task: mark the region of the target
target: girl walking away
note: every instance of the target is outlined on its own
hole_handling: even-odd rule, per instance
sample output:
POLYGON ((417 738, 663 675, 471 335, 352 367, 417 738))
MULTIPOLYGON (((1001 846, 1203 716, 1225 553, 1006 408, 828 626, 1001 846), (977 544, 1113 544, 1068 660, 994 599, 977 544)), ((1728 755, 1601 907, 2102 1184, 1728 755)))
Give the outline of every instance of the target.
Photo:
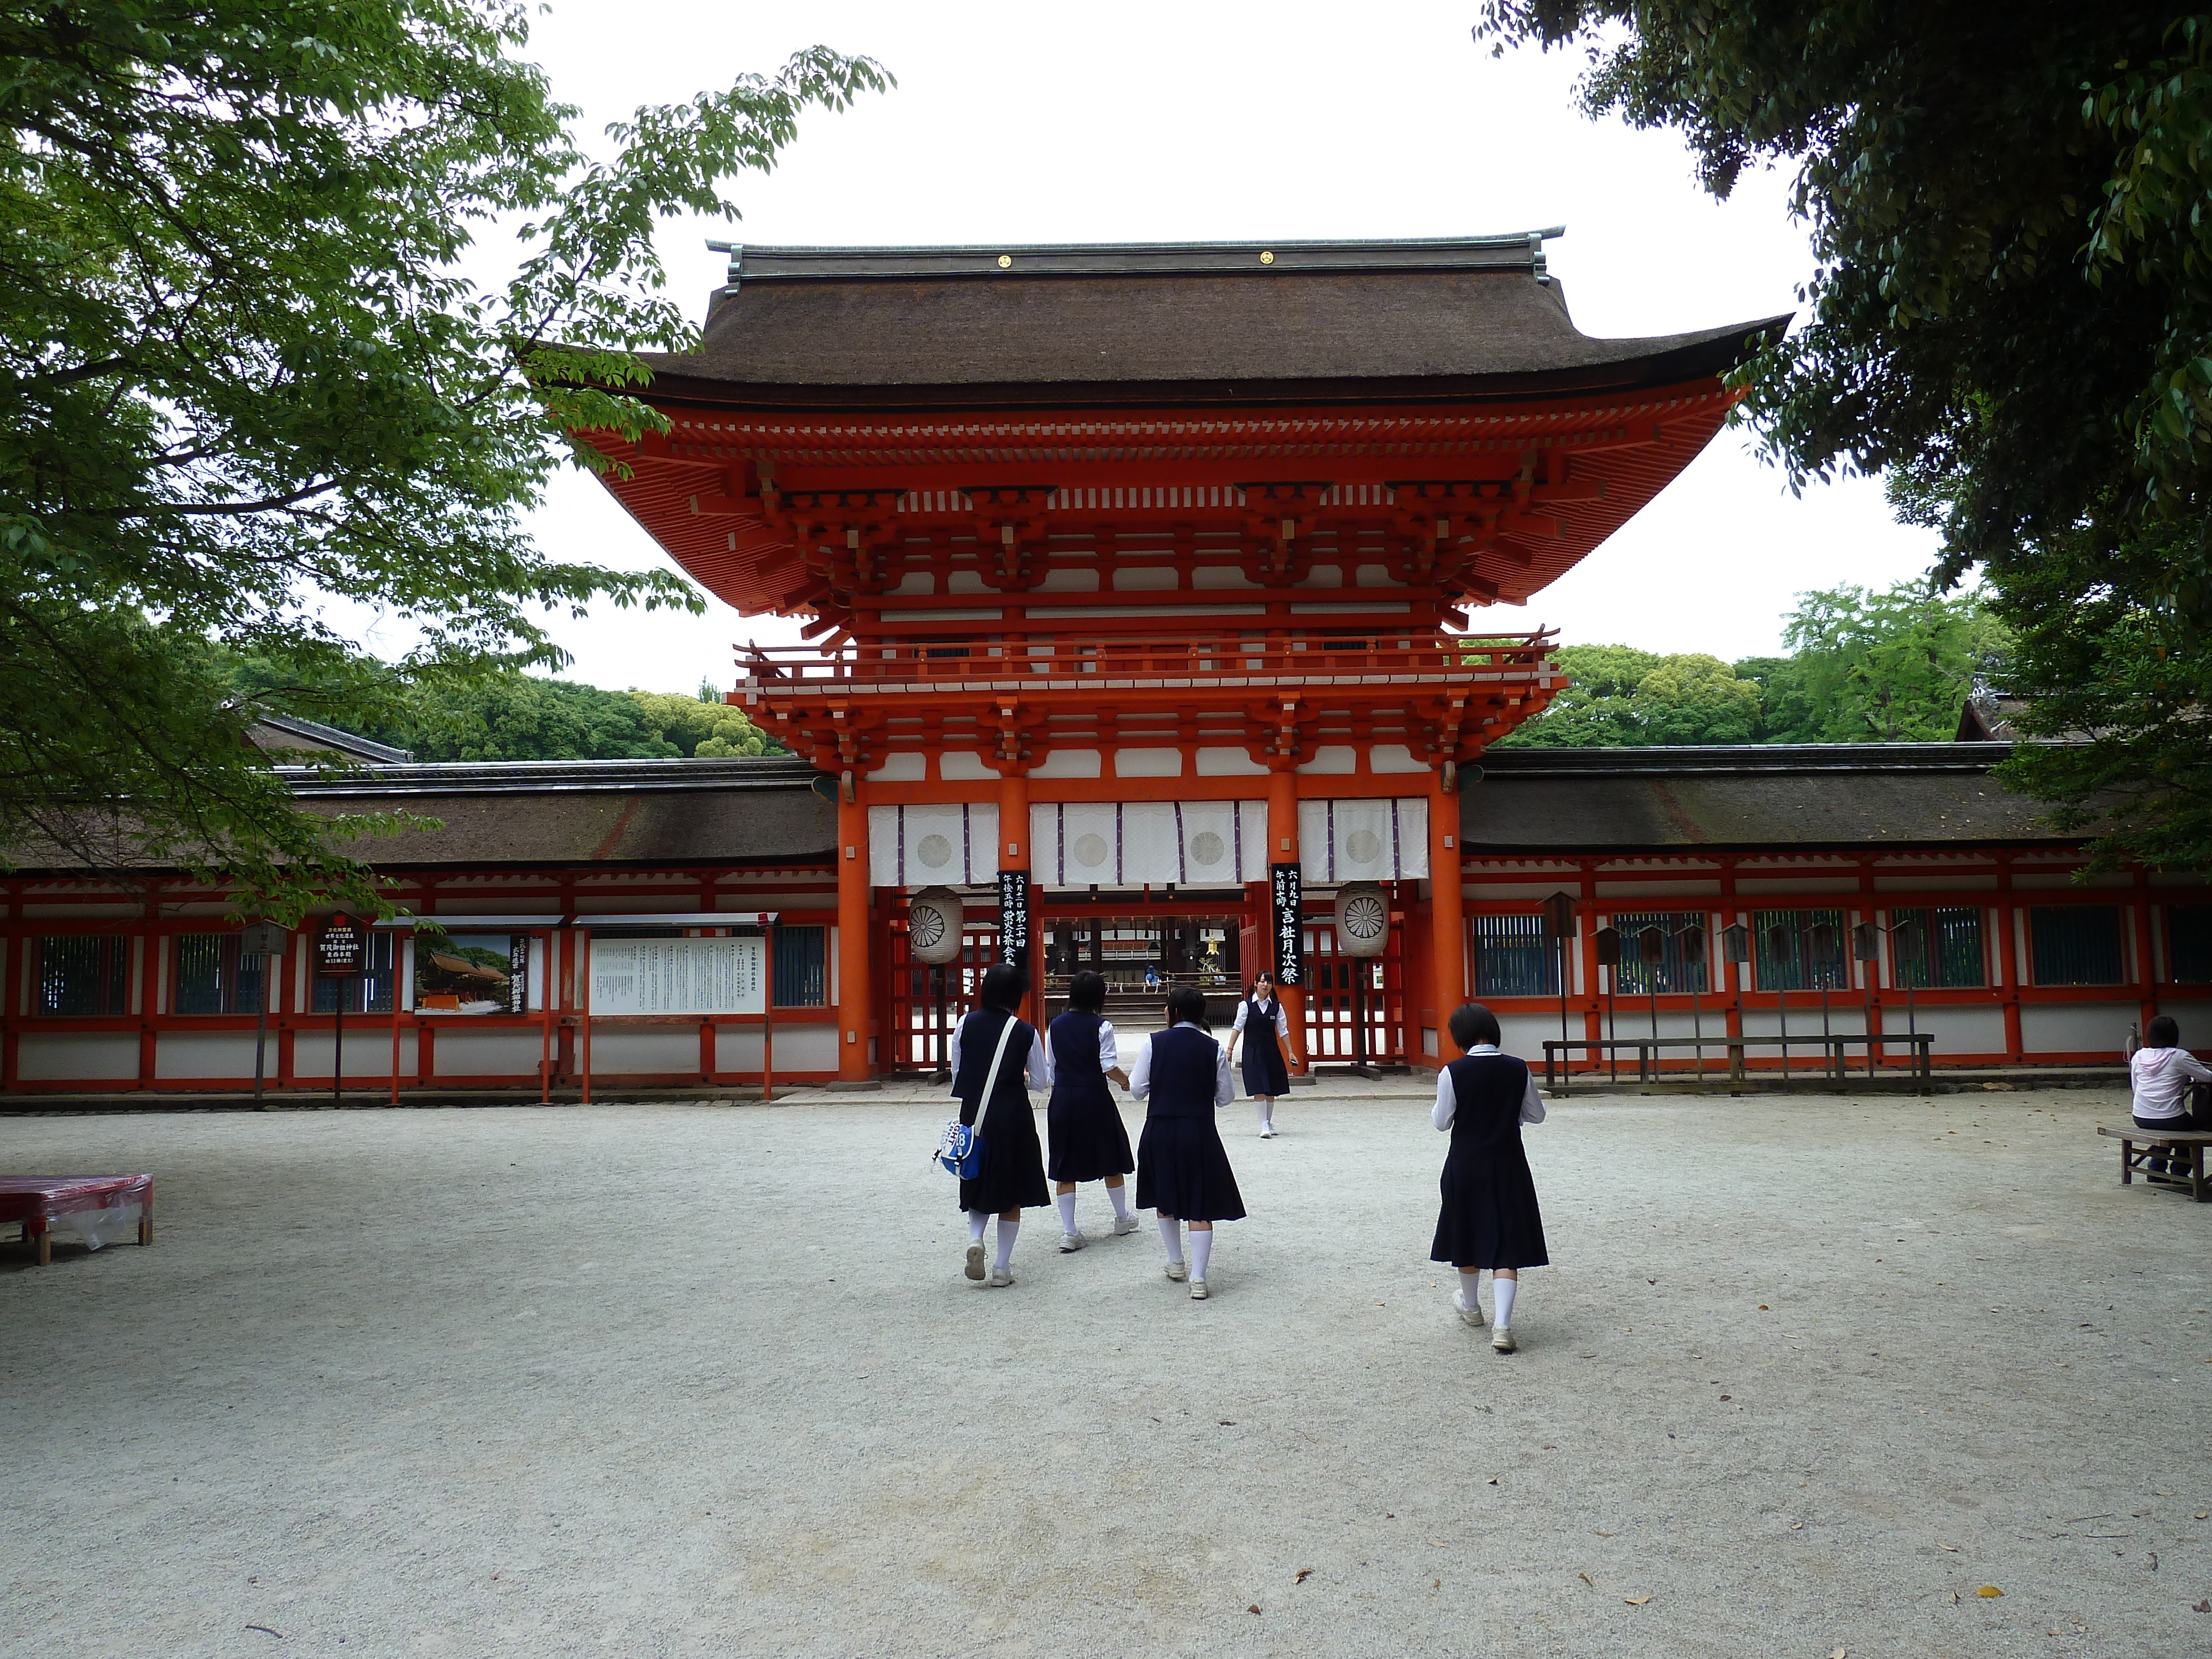
POLYGON ((1491 1323, 1492 1346, 1503 1354, 1516 1351, 1511 1318, 1520 1269, 1549 1263, 1538 1205, 1521 1136, 1522 1125, 1542 1122, 1545 1107, 1525 1062, 1499 1052, 1500 1028, 1492 1012, 1472 1002, 1455 1009, 1448 1024, 1453 1040, 1467 1053, 1440 1072, 1431 1122, 1452 1138, 1441 1178, 1442 1205, 1431 1259, 1455 1266, 1460 1280, 1453 1301, 1464 1322, 1480 1328, 1485 1322, 1478 1295, 1480 1270, 1492 1269, 1495 1313, 1491 1323))
POLYGON ((987 969, 980 987, 979 1007, 967 1016, 953 1035, 949 1057, 962 1123, 981 1127, 982 1140, 975 1177, 960 1181, 958 1202, 968 1215, 969 1231, 964 1271, 967 1278, 996 1288, 1012 1285, 1011 1258, 1024 1207, 1041 1206, 1048 1202, 1042 1157, 1027 1089, 1050 1087, 1048 1056, 1034 1030, 1014 1014, 1025 987, 1019 971, 1002 963, 987 969), (998 1214, 995 1256, 986 1274, 984 1235, 992 1213, 998 1214), (982 1097, 1003 1036, 1005 1045, 988 1102, 982 1097))
MULTIPOLYGON (((2171 1016, 2159 1015, 2145 1026, 2143 1044, 2130 1060, 2133 1116, 2137 1127, 2169 1131, 2212 1128, 2212 1115, 2191 1111, 2191 1084, 2212 1080, 2212 1072, 2180 1045, 2178 1024, 2171 1016)), ((2150 1172, 2166 1173, 2167 1159, 2154 1156, 2148 1163, 2150 1172)))
POLYGON ((1137 1157, 1137 1206, 1155 1208, 1168 1254, 1166 1273, 1170 1281, 1188 1281, 1192 1299, 1208 1298, 1207 1274, 1214 1222, 1243 1218, 1246 1212, 1213 1118, 1217 1109, 1235 1098, 1228 1054, 1206 1028, 1203 993, 1193 986, 1171 990, 1165 1004, 1170 1028, 1154 1036, 1131 1074, 1131 1093, 1149 1105, 1137 1157), (1181 1228, 1189 1223, 1190 1259, 1186 1266, 1181 1228))
POLYGON ((1074 975, 1069 987, 1070 1008, 1050 1024, 1048 1033, 1052 1087, 1047 1115, 1050 1175, 1063 1227, 1060 1249, 1065 1254, 1081 1249, 1086 1242, 1075 1221, 1075 1194, 1078 1183, 1103 1179, 1115 1211, 1114 1236, 1127 1235, 1139 1224, 1128 1207, 1124 1176, 1135 1167, 1119 1109, 1108 1085, 1109 1078, 1127 1088, 1129 1079, 1121 1068, 1115 1029, 1103 1016, 1107 984, 1100 973, 1086 969, 1074 975))
POLYGON ((1274 1100, 1288 1091, 1289 1085, 1284 1050, 1289 1038, 1270 975, 1263 971, 1255 978, 1246 997, 1240 1000, 1232 1028, 1231 1048, 1243 1044, 1242 1073, 1245 1091, 1255 1100, 1258 1108, 1261 1138, 1273 1138, 1276 1133, 1271 1119, 1274 1100))

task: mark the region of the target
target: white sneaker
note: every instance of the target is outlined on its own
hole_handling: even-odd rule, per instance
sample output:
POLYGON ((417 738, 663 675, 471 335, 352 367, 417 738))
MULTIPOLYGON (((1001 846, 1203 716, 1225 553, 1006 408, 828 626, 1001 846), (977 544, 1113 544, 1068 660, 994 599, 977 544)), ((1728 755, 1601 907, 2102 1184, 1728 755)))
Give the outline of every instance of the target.
POLYGON ((1062 1233, 1059 1247, 1061 1253, 1073 1253, 1083 1248, 1088 1240, 1079 1231, 1062 1233))
POLYGON ((1008 1287, 1015 1281, 1010 1269, 993 1267, 985 1285, 989 1288, 1008 1287))
POLYGON ((1165 1264, 1164 1270, 1167 1277, 1172 1281, 1182 1282, 1185 1280, 1188 1270, 1186 1263, 1182 1261, 1170 1261, 1165 1264))
POLYGON ((1492 1345, 1494 1350, 1501 1353, 1512 1353, 1517 1350, 1517 1342, 1510 1328, 1503 1325, 1493 1327, 1492 1332, 1492 1345))
POLYGON ((969 1280, 981 1281, 986 1278, 986 1248, 981 1243, 972 1243, 966 1248, 964 1273, 969 1280))
POLYGON ((1206 1281, 1201 1278, 1193 1278, 1188 1282, 1191 1299, 1199 1300, 1208 1299, 1209 1292, 1206 1281))
POLYGON ((1125 1236, 1137 1231, 1139 1224, 1135 1215, 1124 1215, 1116 1218, 1113 1224, 1112 1234, 1116 1237, 1125 1236))
POLYGON ((1258 1132, 1259 1137, 1263 1139, 1273 1138, 1276 1133, 1271 1125, 1262 1125, 1258 1132))
POLYGON ((1464 1323, 1471 1327, 1480 1328, 1489 1323, 1480 1305, 1479 1299, 1471 1304, 1466 1297, 1464 1289, 1455 1291, 1452 1301, 1464 1323))

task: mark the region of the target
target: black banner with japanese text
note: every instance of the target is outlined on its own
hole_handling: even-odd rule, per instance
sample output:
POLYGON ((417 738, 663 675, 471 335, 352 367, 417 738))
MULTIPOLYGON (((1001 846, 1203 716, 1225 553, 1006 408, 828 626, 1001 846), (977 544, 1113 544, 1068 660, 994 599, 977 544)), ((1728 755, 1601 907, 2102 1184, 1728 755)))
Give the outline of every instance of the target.
POLYGON ((998 878, 1000 925, 999 958, 1027 975, 1029 971, 1030 936, 1030 872, 1001 870, 998 878))
POLYGON ((1305 982, 1303 969, 1302 889, 1302 866, 1297 862, 1272 864, 1271 877, 1275 967, 1274 980, 1279 986, 1303 987, 1305 982))

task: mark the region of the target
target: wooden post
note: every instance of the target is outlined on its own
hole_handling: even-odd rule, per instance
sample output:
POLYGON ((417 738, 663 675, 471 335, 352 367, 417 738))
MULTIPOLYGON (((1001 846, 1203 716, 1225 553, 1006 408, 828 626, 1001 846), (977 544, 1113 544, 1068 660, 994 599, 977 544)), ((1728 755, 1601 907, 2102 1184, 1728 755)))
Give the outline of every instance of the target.
POLYGON ((412 938, 404 942, 398 933, 394 932, 392 994, 390 1103, 395 1108, 399 1103, 399 1092, 403 970, 412 967, 412 938))
POLYGON ((577 992, 580 1088, 580 1104, 591 1104, 591 983, 592 934, 587 926, 577 932, 579 956, 577 992))
POLYGON ((869 944, 870 855, 867 813, 859 782, 849 771, 841 781, 838 806, 838 946, 839 1012, 838 1081, 850 1084, 867 1081, 874 1075, 868 1048, 872 1008, 872 979, 869 944))
POLYGON ((773 1100, 773 1016, 775 1005, 774 957, 774 921, 762 925, 764 949, 763 1100, 766 1103, 773 1100))

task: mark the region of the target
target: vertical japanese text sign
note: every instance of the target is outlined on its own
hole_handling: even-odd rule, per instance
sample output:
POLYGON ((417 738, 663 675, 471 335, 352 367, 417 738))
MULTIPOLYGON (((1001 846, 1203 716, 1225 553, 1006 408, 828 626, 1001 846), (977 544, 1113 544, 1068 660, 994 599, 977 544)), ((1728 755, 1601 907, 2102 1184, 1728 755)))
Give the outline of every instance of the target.
POLYGON ((1304 982, 1303 971, 1302 867, 1297 862, 1272 864, 1273 927, 1275 958, 1274 981, 1280 986, 1302 987, 1304 982))
POLYGON ((332 915, 318 934, 316 944, 316 973, 320 977, 346 979, 359 977, 363 970, 366 939, 364 929, 342 913, 332 915))
POLYGON ((999 874, 1000 960, 1026 975, 1029 967, 1030 935, 1030 874, 1025 871, 1000 871, 999 874))

